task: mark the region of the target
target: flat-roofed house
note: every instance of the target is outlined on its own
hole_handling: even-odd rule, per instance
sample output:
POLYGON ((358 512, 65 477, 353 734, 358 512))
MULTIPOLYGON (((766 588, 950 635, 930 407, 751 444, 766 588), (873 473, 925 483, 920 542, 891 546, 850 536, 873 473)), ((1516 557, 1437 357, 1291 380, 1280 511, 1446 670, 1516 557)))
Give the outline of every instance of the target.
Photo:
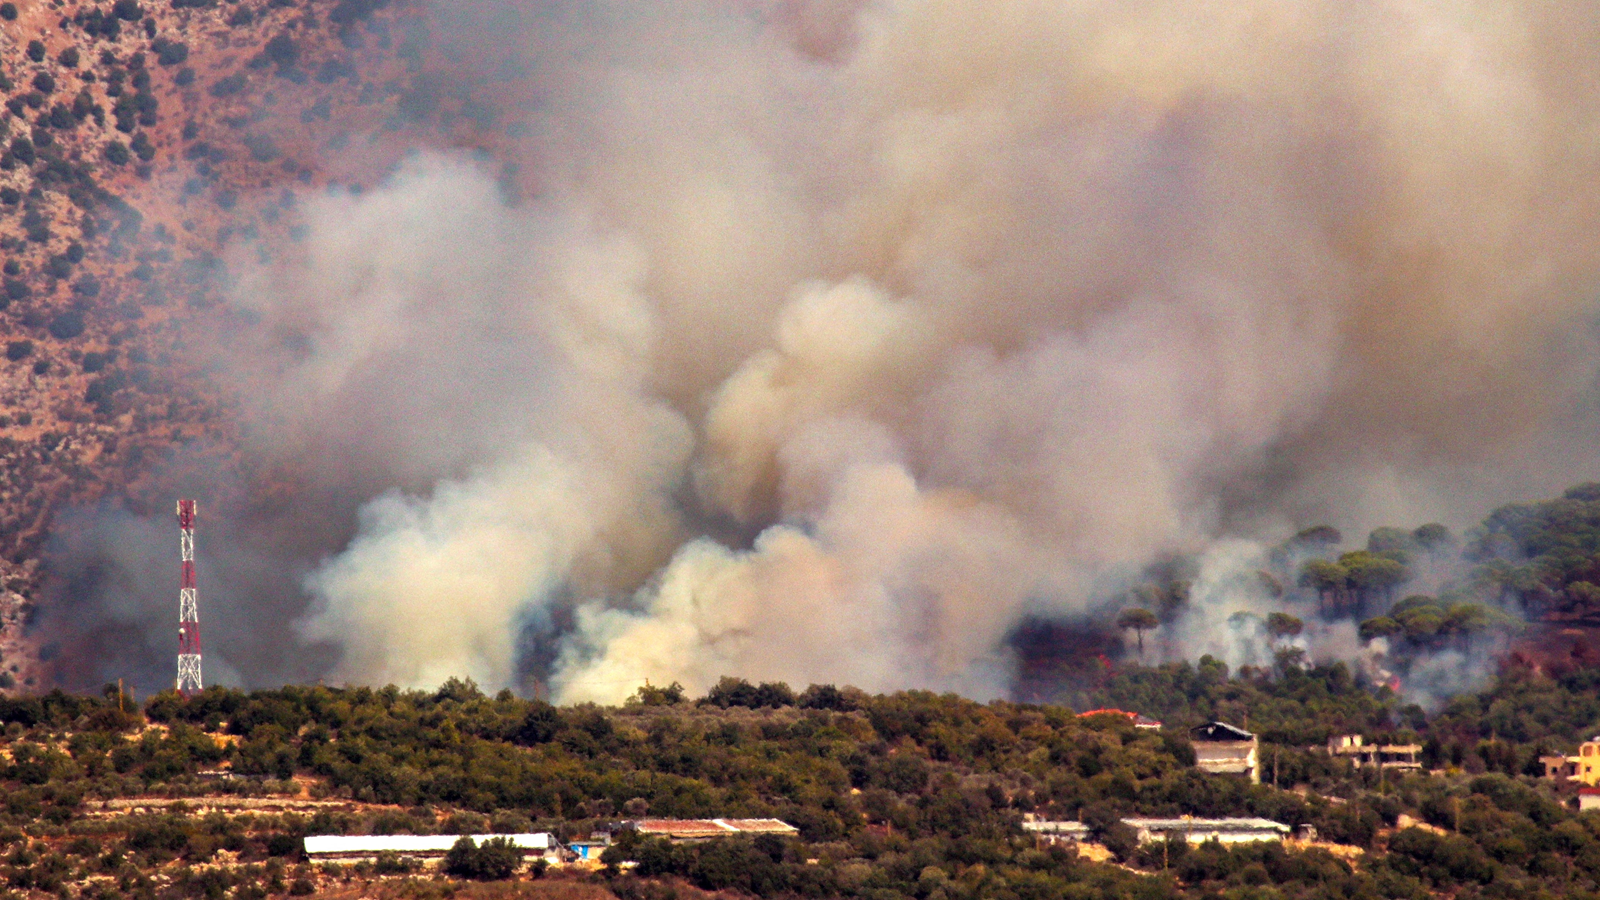
POLYGON ((1205 772, 1219 774, 1245 774, 1254 783, 1259 783, 1259 770, 1258 739, 1254 734, 1223 722, 1214 721, 1191 729, 1191 742, 1196 755, 1196 766, 1205 772))
POLYGON ((1178 818, 1126 818, 1121 821, 1135 830, 1140 844, 1166 840, 1168 835, 1181 838, 1189 843, 1202 843, 1213 840, 1226 844, 1283 840, 1292 831, 1288 825, 1261 818, 1224 818, 1210 819, 1182 817, 1178 818))
POLYGON ((1038 845, 1074 844, 1088 841, 1089 825, 1075 821, 1052 821, 1026 820, 1021 824, 1024 831, 1033 835, 1038 845))
POLYGON ((1361 734, 1334 736, 1328 740, 1328 751, 1333 757, 1350 759, 1357 767, 1369 766, 1381 769, 1421 770, 1422 766, 1420 755, 1422 747, 1414 744, 1402 745, 1366 745, 1361 734))

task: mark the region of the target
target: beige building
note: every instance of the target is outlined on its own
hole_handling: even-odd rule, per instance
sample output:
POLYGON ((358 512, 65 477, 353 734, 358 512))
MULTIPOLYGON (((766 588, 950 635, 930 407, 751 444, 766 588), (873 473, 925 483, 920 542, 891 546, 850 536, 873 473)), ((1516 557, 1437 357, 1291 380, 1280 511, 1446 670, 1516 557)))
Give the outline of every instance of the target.
POLYGON ((1600 785, 1600 736, 1592 738, 1581 745, 1577 755, 1564 757, 1560 756, 1542 756, 1540 761, 1544 764, 1546 777, 1558 779, 1574 779, 1588 786, 1600 785))
POLYGON ((1197 768, 1209 773, 1247 775, 1253 784, 1260 782, 1259 743, 1255 734, 1222 722, 1211 722, 1191 729, 1191 743, 1195 752, 1197 768))

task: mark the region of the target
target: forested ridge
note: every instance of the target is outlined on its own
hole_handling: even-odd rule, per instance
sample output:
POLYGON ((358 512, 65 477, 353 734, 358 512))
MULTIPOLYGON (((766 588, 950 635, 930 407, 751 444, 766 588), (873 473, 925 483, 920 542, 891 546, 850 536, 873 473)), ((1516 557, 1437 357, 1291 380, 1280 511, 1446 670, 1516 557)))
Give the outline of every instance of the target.
POLYGON ((699 701, 674 688, 645 688, 623 708, 558 707, 453 681, 434 692, 316 686, 249 692, 212 688, 188 700, 164 692, 135 707, 111 687, 104 698, 57 694, 3 701, 6 794, 0 873, 14 891, 89 896, 260 896, 374 882, 440 886, 401 862, 315 867, 301 860, 298 837, 310 833, 462 833, 548 829, 569 840, 630 817, 779 817, 799 826, 799 839, 733 838, 687 847, 624 836, 598 873, 551 873, 541 883, 593 880, 624 897, 704 890, 776 896, 957 897, 1157 896, 1254 897, 1595 896, 1600 885, 1600 814, 1573 811, 1570 785, 1534 778, 1540 753, 1571 749, 1600 719, 1596 669, 1575 669, 1555 678, 1517 667, 1430 717, 1381 688, 1362 687, 1343 664, 1239 676, 1212 664, 1122 669, 1087 700, 1134 704, 1167 717, 1162 731, 1138 730, 1121 715, 1078 716, 1067 706, 973 701, 918 691, 879 696, 822 686, 801 691, 728 679, 699 701), (1323 841, 1365 851, 1354 855, 1326 845, 1138 848, 1120 818, 1131 814, 1268 817, 1291 825, 1314 824, 1323 841), (1263 785, 1195 770, 1186 727, 1214 714, 1238 712, 1262 735, 1263 785), (1346 731, 1423 744, 1432 775, 1358 772, 1311 746, 1346 731), (1063 848, 1040 849, 1021 829, 1023 815, 1084 820, 1121 865, 1090 862, 1063 848))

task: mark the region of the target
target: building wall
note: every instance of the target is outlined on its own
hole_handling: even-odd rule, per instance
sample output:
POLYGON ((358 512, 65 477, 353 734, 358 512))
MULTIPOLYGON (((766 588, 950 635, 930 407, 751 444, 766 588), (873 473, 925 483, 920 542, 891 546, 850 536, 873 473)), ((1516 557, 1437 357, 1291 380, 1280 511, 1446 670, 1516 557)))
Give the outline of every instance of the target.
POLYGON ((1253 740, 1246 742, 1197 741, 1192 744, 1196 755, 1196 766, 1203 771, 1220 774, 1247 774, 1253 783, 1259 783, 1258 741, 1253 740))
POLYGON ((1600 785, 1600 742, 1590 741, 1581 745, 1576 761, 1576 778, 1583 784, 1592 786, 1600 785))

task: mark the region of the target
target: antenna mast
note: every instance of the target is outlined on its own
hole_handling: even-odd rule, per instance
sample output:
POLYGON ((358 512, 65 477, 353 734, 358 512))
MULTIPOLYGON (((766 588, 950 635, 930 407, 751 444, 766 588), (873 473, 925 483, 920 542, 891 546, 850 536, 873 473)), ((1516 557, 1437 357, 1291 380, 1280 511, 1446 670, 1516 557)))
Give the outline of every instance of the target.
POLYGON ((181 576, 176 689, 180 695, 187 697, 202 690, 201 647, 194 562, 194 540, 195 500, 178 500, 177 505, 177 516, 180 528, 181 576))

